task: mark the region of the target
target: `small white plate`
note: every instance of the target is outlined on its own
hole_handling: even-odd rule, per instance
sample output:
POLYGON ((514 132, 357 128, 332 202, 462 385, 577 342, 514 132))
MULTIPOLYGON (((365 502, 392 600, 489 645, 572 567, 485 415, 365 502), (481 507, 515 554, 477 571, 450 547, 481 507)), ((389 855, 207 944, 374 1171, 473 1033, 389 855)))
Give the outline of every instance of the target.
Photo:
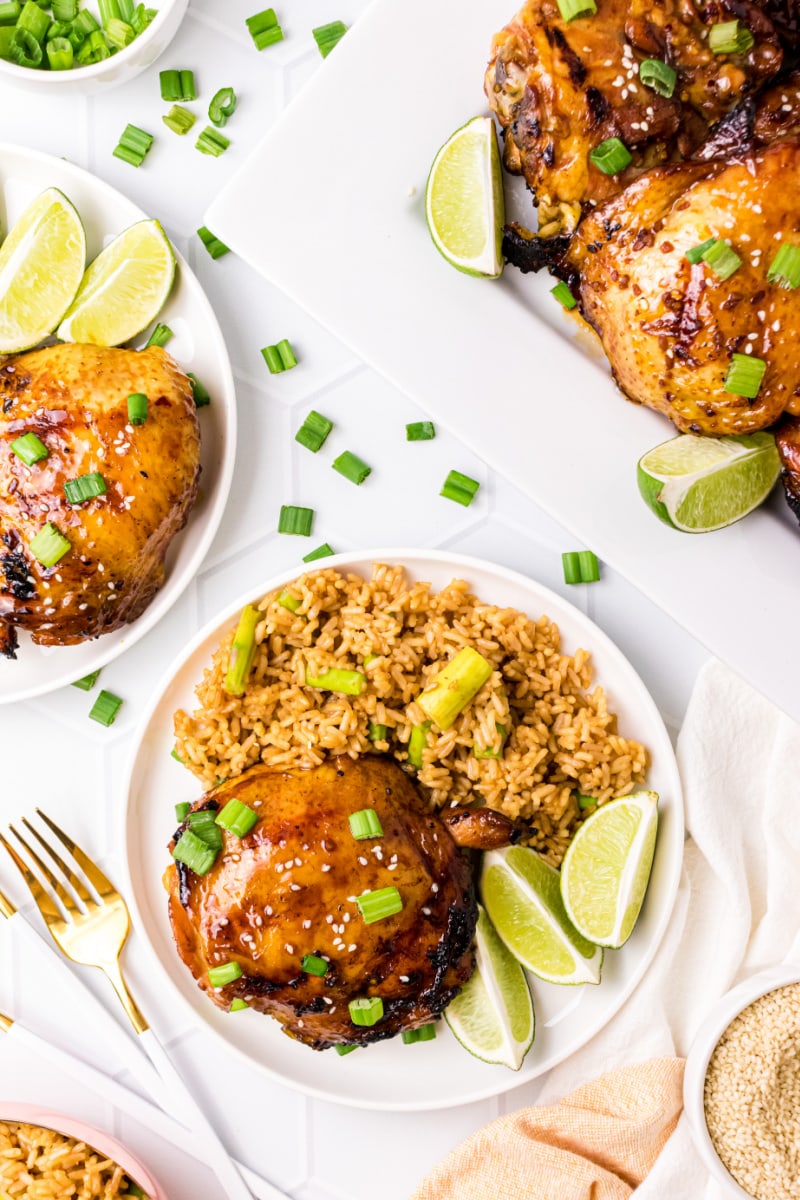
MULTIPOLYGON (((60 688, 107 664, 137 642, 162 618, 193 578, 218 528, 231 483, 236 445, 236 407, 232 371, 220 328, 200 283, 177 251, 178 267, 175 284, 159 320, 170 325, 175 335, 168 348, 182 368, 199 376, 212 397, 212 403, 200 411, 202 471, 199 496, 185 529, 177 535, 168 553, 166 582, 142 616, 132 624, 92 641, 69 647, 36 647, 21 630, 16 661, 0 656, 0 704, 14 702, 60 688)), ((77 208, 86 229, 88 261, 121 231, 147 215, 120 193, 87 172, 64 160, 15 146, 0 144, 0 227, 7 232, 28 204, 42 191, 51 186, 62 190, 77 208)))
POLYGON ((285 1036, 276 1022, 260 1013, 223 1014, 204 997, 175 951, 167 916, 167 901, 161 878, 169 860, 166 847, 175 825, 174 804, 199 798, 200 786, 172 757, 174 711, 180 707, 191 710, 196 703, 193 690, 223 636, 244 605, 297 577, 299 570, 285 572, 242 597, 206 626, 180 655, 155 690, 153 701, 137 733, 127 788, 125 852, 135 923, 171 984, 169 992, 194 1020, 215 1032, 231 1048, 281 1082, 322 1098, 357 1106, 393 1110, 423 1110, 462 1104, 504 1092, 545 1072, 582 1047, 607 1023, 638 983, 656 953, 672 909, 680 877, 684 833, 681 783, 670 740, 654 702, 627 659, 591 620, 553 592, 515 572, 480 560, 438 551, 385 549, 329 558, 322 565, 369 574, 373 561, 403 564, 410 577, 431 581, 438 589, 455 577, 465 578, 477 595, 486 602, 518 608, 534 616, 545 613, 559 624, 566 650, 590 649, 597 679, 604 687, 624 733, 645 743, 653 759, 646 785, 660 793, 660 827, 653 872, 643 912, 632 938, 620 952, 607 952, 601 986, 559 987, 532 980, 537 1019, 536 1041, 519 1073, 481 1063, 462 1049, 441 1022, 435 1042, 408 1047, 396 1039, 347 1058, 312 1051, 285 1036))

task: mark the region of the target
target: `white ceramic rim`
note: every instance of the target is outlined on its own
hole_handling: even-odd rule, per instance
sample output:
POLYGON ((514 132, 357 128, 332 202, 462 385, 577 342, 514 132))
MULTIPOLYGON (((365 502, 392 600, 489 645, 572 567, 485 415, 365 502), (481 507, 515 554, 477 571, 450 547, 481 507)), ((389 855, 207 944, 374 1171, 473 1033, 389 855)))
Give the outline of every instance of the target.
POLYGON ((720 1159, 709 1134, 705 1117, 704 1088, 709 1061, 722 1035, 736 1017, 758 999, 774 990, 800 983, 800 965, 784 964, 766 969, 743 981, 721 997, 712 1008, 696 1033, 686 1060, 683 1091, 684 1107, 695 1146, 709 1172, 730 1197, 740 1200, 753 1200, 752 1195, 741 1187, 731 1175, 720 1159))
MULTIPOLYGON (((287 585, 314 565, 341 569, 371 561, 404 564, 410 559, 448 565, 468 579, 471 571, 477 570, 496 574, 517 586, 530 589, 532 585, 545 600, 552 598, 554 609, 567 608, 592 627, 593 642, 620 657, 651 708, 651 719, 663 729, 666 745, 672 745, 658 708, 634 667, 607 634, 587 615, 558 594, 517 571, 480 558, 443 551, 406 548, 368 549, 331 556, 312 564, 299 564, 269 579, 263 586, 251 587, 211 619, 180 652, 153 689, 150 702, 133 735, 123 785, 124 825, 122 833, 126 896, 136 931, 146 946, 149 957, 168 986, 170 995, 176 997, 191 1027, 202 1029, 225 1045, 226 1049, 276 1082, 326 1102, 386 1111, 431 1111, 453 1107, 453 1100, 382 1101, 366 1100, 340 1095, 309 1083, 291 1079, 251 1056, 227 1039, 201 1017, 161 963, 147 931, 148 927, 139 908, 130 853, 129 825, 132 819, 131 801, 138 753, 163 694, 183 665, 210 636, 256 598, 287 585)), ((682 873, 683 856, 682 848, 670 864, 665 891, 666 897, 648 949, 606 1013, 600 1026, 592 1028, 576 1052, 617 1014, 647 973, 660 947, 672 914, 682 873)), ((673 752, 670 760, 674 777, 671 810, 674 826, 672 835, 677 845, 683 846, 685 822, 682 786, 673 752)), ((487 1099, 532 1081, 528 1078, 516 1079, 511 1071, 506 1086, 482 1086, 458 1097, 459 1106, 487 1099)))

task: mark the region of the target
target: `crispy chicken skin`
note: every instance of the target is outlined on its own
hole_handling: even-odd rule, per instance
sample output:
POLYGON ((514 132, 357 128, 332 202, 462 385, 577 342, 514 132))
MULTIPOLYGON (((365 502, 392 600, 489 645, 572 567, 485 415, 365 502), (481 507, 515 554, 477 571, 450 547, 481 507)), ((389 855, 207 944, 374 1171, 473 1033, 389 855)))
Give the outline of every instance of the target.
POLYGON ((0 365, 0 650, 13 654, 16 627, 27 629, 37 644, 70 645, 112 631, 138 617, 164 582, 164 559, 173 536, 183 527, 196 496, 199 476, 200 433, 189 380, 165 351, 156 347, 140 351, 62 344, 9 358, 0 365), (46 522, 54 523, 73 547, 52 569, 41 565, 27 547, 46 522), (64 492, 64 482, 92 472, 102 474, 108 492, 77 507, 70 506, 64 492), (47 446, 48 457, 29 467, 11 450, 11 442, 31 431, 47 446), (127 397, 142 392, 148 399, 147 422, 135 428, 128 423, 127 397))
POLYGON ((260 764, 215 789, 193 807, 222 807, 234 797, 258 813, 259 821, 242 840, 223 830, 224 846, 210 872, 202 878, 176 863, 165 874, 172 928, 179 954, 201 987, 219 1007, 227 1010, 236 997, 279 1020, 288 1035, 316 1049, 378 1041, 424 1024, 440 1014, 474 970, 473 939, 477 913, 470 865, 438 815, 427 812, 413 780, 389 759, 370 757, 333 759, 314 769, 281 773, 260 764), (360 893, 393 886, 399 890, 404 905, 400 914, 366 925, 354 900, 360 893), (380 995, 385 1016, 373 1027, 354 1026, 348 1011, 349 1000, 380 995), (376 811, 384 832, 379 839, 354 840, 347 820, 350 814, 368 807, 376 811), (243 977, 217 990, 208 983, 208 968, 227 962, 239 963, 243 977), (306 953, 325 957, 330 964, 324 978, 302 972, 301 961, 306 953))
POLYGON ((572 233, 584 207, 611 199, 645 168, 689 156, 715 124, 749 95, 755 93, 780 71, 784 56, 779 34, 791 42, 798 0, 752 3, 747 0, 599 0, 597 14, 565 22, 555 0, 528 0, 507 27, 496 36, 485 80, 487 98, 504 131, 506 169, 524 176, 540 208, 539 233, 572 233), (756 42, 746 55, 715 55, 707 47, 708 30, 713 24, 739 18, 750 29, 756 42), (589 161, 590 151, 610 137, 620 137, 634 157, 630 167, 619 175, 606 176, 589 161), (679 73, 673 97, 664 98, 639 80, 639 64, 648 57, 664 60, 679 73))

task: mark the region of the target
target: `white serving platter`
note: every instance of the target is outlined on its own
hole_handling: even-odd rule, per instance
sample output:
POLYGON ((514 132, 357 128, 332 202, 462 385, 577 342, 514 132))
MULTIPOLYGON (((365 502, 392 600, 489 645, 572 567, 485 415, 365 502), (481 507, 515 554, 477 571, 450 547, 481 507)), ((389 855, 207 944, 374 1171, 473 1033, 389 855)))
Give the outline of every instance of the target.
POLYGON ((549 277, 525 277, 510 268, 497 283, 461 275, 446 264, 431 245, 424 216, 425 181, 437 149, 466 119, 488 110, 481 85, 492 37, 512 16, 516 0, 482 0, 466 6, 458 0, 375 0, 210 208, 206 222, 225 242, 439 420, 743 676, 796 718, 800 718, 800 691, 771 644, 774 633, 794 627, 800 571, 800 531, 777 491, 770 504, 739 524, 713 534, 691 537, 661 525, 638 496, 635 465, 642 453, 675 433, 662 417, 626 402, 615 387, 595 338, 551 299, 549 277))
POLYGON ((560 625, 563 646, 571 652, 580 646, 591 650, 596 680, 604 685, 622 732, 645 743, 652 758, 646 784, 661 795, 659 836, 651 881, 639 924, 623 950, 606 953, 601 986, 559 987, 532 980, 537 1019, 536 1040, 519 1073, 483 1064, 463 1050, 440 1021, 437 1040, 408 1048, 396 1039, 343 1058, 331 1052, 317 1053, 285 1037, 276 1022, 257 1012, 224 1014, 207 1000, 177 955, 171 936, 162 876, 169 862, 167 845, 175 827, 174 804, 197 799, 202 791, 193 776, 172 758, 174 710, 195 707, 194 690, 221 639, 245 604, 297 577, 297 569, 286 571, 241 597, 207 625, 179 655, 161 681, 137 731, 126 790, 125 853, 128 875, 126 894, 132 904, 135 925, 157 961, 164 983, 163 1004, 175 1003, 190 1021, 212 1031, 228 1048, 279 1081, 323 1099, 372 1109, 417 1110, 451 1107, 505 1092, 542 1074, 581 1048, 609 1021, 637 985, 656 954, 672 910, 681 872, 684 832, 681 783, 670 740, 653 699, 624 655, 589 618, 550 590, 513 571, 476 559, 439 551, 384 549, 353 555, 338 555, 318 564, 368 574, 374 561, 404 564, 409 576, 443 586, 454 577, 465 578, 483 601, 517 608, 535 616, 545 612, 560 625))

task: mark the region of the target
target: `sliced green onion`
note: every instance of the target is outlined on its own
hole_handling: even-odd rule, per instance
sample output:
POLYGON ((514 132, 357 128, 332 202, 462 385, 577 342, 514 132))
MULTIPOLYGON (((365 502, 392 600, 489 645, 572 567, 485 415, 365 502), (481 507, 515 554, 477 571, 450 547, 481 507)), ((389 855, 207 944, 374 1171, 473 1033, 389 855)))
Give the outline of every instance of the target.
POLYGON ((324 690, 347 695, 358 696, 363 693, 367 685, 367 679, 362 673, 347 669, 331 669, 319 675, 312 675, 307 668, 305 679, 306 686, 319 690, 324 690))
POLYGON ((336 1044, 334 1048, 338 1056, 345 1056, 351 1053, 359 1047, 355 1045, 336 1044))
POLYGON ((413 1030, 404 1030, 401 1035, 403 1044, 413 1044, 419 1042, 427 1042, 436 1038, 436 1028, 435 1024, 431 1023, 413 1030))
POLYGON ((371 473, 371 468, 353 453, 346 450, 333 461, 332 468, 356 485, 361 485, 371 473))
POLYGON ((8 1, 0 4, 0 25, 15 25, 19 17, 21 10, 21 6, 18 0, 6 0, 8 1))
POLYGON ((11 450, 28 466, 33 466, 36 462, 48 457, 48 449, 35 433, 29 432, 11 442, 11 450))
POLYGON ((189 827, 192 832, 216 852, 223 848, 223 840, 221 832, 216 823, 215 817, 216 815, 214 809, 203 809, 189 813, 186 819, 189 827))
POLYGON ((467 646, 460 650, 418 697, 417 702, 428 717, 443 731, 450 728, 458 716, 491 677, 494 667, 472 647, 467 646))
POLYGON ((577 802, 579 809, 583 811, 597 806, 598 802, 596 798, 588 795, 578 794, 577 797, 577 802))
POLYGON ((176 820, 181 824, 186 820, 191 810, 191 805, 188 801, 175 804, 174 809, 176 820))
POLYGON ((211 401, 210 395, 202 382, 191 372, 187 372, 187 376, 190 381, 195 407, 199 409, 210 405, 211 401))
POLYGON ((17 29, 28 32, 40 43, 44 41, 51 20, 50 16, 39 7, 34 0, 27 0, 23 7, 18 20, 17 29))
POLYGON ((174 336, 172 329, 167 324, 157 323, 146 344, 145 348, 149 348, 154 346, 164 348, 174 336))
POLYGON ((338 43, 347 31, 347 27, 341 20, 337 20, 312 29, 312 33, 318 48, 324 59, 338 43))
POLYGON ((291 369, 298 364, 292 347, 287 338, 274 345, 265 347, 260 351, 272 375, 291 369))
POLYGON ((800 246, 786 243, 780 247, 768 270, 767 281, 783 288, 793 290, 800 286, 800 246))
POLYGON ((230 1013, 241 1011, 249 1008, 248 1003, 242 999, 237 997, 231 1003, 229 1010, 230 1013))
MULTIPOLYGON (((78 63, 82 65, 89 65, 103 61, 110 57, 111 52, 105 37, 102 31, 96 30, 90 34, 80 46, 77 52, 78 63)), ((123 158, 124 155, 117 155, 123 158)))
POLYGON ((495 722, 496 730, 500 736, 500 748, 496 749, 489 747, 482 749, 478 748, 477 746, 473 747, 473 755, 476 760, 498 759, 502 757, 507 734, 505 726, 498 722, 495 722))
POLYGON ((750 30, 738 20, 726 21, 712 26, 709 32, 708 45, 711 52, 718 55, 727 54, 735 55, 747 53, 753 46, 755 40, 750 30))
POLYGON ((283 40, 283 32, 278 22, 274 8, 269 8, 246 19, 246 24, 257 49, 261 51, 268 46, 283 40))
POLYGON ((692 265, 696 265, 702 261, 704 255, 715 243, 717 239, 712 237, 686 251, 685 257, 692 265))
POLYGON ((590 551, 582 551, 578 552, 566 552, 562 554, 562 561, 565 583, 570 584, 575 584, 596 582, 600 579, 599 564, 596 555, 590 551))
POLYGON ((330 556, 334 554, 332 547, 326 542, 321 545, 303 557, 302 561, 308 563, 330 556))
POLYGON ((89 691, 93 689, 101 673, 101 669, 96 670, 73 682, 72 686, 83 691, 89 691))
POLYGON ((219 157, 227 150, 231 141, 211 126, 207 126, 200 134, 195 144, 197 150, 206 155, 215 157, 219 157))
POLYGON ((78 16, 78 0, 53 0, 52 5, 53 16, 56 21, 65 22, 71 22, 78 16))
POLYGON ((729 279, 742 265, 742 261, 725 240, 718 239, 702 254, 702 261, 723 281, 729 279))
POLYGON ((146 422, 148 413, 148 401, 146 395, 140 393, 130 394, 127 400, 128 420, 131 425, 136 426, 142 425, 146 422))
POLYGON ((64 557, 71 549, 71 543, 52 522, 48 522, 42 528, 31 540, 29 544, 29 550, 42 565, 47 568, 52 567, 64 557))
POLYGON ((248 806, 235 798, 230 800, 216 817, 216 824, 226 829, 240 839, 245 837, 258 822, 258 814, 248 806))
POLYGON ((89 712, 89 718, 109 728, 113 724, 124 701, 114 694, 102 689, 89 712))
POLYGON ((283 505, 280 510, 278 525, 278 533, 289 534, 303 536, 310 536, 312 529, 314 517, 314 509, 290 505, 283 505))
POLYGON ((47 41, 46 50, 49 65, 52 70, 68 70, 72 68, 74 55, 72 44, 67 38, 59 36, 47 41))
POLYGON ((288 589, 284 589, 277 598, 277 603, 282 607, 294 613, 302 606, 302 599, 293 595, 288 589))
POLYGON ((168 113, 162 116, 163 123, 172 131, 180 136, 184 136, 192 128, 196 121, 196 116, 189 110, 179 104, 173 104, 168 113))
POLYGON ((383 827, 375 810, 370 808, 357 811, 349 815, 348 820, 351 832, 355 840, 366 840, 383 836, 383 827))
POLYGON ((172 852, 172 857, 183 864, 199 876, 205 876, 213 865, 217 856, 217 852, 188 828, 181 835, 172 852))
POLYGON ((590 161, 603 173, 610 176, 615 175, 626 169, 632 160, 632 156, 623 142, 618 137, 612 137, 602 142, 589 153, 590 161))
POLYGON ((43 59, 42 45, 31 32, 18 25, 14 32, 10 46, 10 58, 16 65, 24 67, 38 67, 43 59))
POLYGON ((427 747, 427 736, 432 724, 431 720, 413 726, 411 732, 408 745, 408 762, 417 769, 421 769, 423 765, 423 752, 427 747))
MULTIPOLYGON (((140 166, 152 146, 154 139, 152 135, 129 123, 123 132, 117 146, 113 151, 114 155, 135 166, 140 166)), ((88 40, 96 35, 92 34, 88 40)), ((82 52, 79 51, 79 60, 82 52)))
POLYGON ((101 22, 104 26, 113 19, 120 19, 120 10, 118 0, 97 0, 101 22))
POLYGON ((356 902, 365 924, 372 924, 398 914, 402 911, 403 905, 402 898, 397 888, 392 886, 366 892, 356 898, 356 902))
POLYGON ((327 973, 328 965, 324 958, 312 954, 304 955, 301 961, 301 970, 305 973, 320 977, 322 977, 327 973))
POLYGON ((351 1019, 354 1025, 368 1027, 374 1026, 384 1015, 383 1001, 379 996, 369 998, 362 998, 350 1001, 348 1007, 351 1019))
POLYGON ((161 95, 162 99, 169 102, 178 101, 186 102, 196 100, 196 90, 193 71, 189 70, 181 70, 172 69, 161 71, 159 75, 161 95))
POLYGON ((563 20, 568 22, 579 17, 596 14, 597 10, 595 0, 557 0, 559 10, 563 20))
POLYGON ((305 419, 295 436, 296 441, 314 453, 319 452, 333 428, 333 422, 316 411, 312 410, 305 419))
POLYGON ((431 440, 435 439, 436 433, 434 423, 428 420, 423 421, 406 424, 406 441, 413 442, 431 440))
POLYGON ((767 369, 767 363, 763 359, 753 356, 733 353, 731 363, 724 384, 724 391, 749 399, 756 399, 767 369))
POLYGON ((388 732, 388 727, 384 724, 370 722, 368 726, 368 731, 367 735, 369 740, 373 742, 381 742, 387 740, 388 732))
POLYGON ((197 234, 211 257, 215 260, 230 252, 230 248, 214 235, 207 227, 204 226, 197 229, 197 234))
POLYGON ((170 752, 170 756, 176 761, 183 764, 183 760, 181 756, 174 747, 170 752))
POLYGON ((471 504, 480 487, 480 483, 468 476, 455 470, 451 470, 448 475, 440 492, 441 496, 467 507, 471 504))
POLYGON ((577 305, 577 301, 568 286, 564 281, 559 281, 557 285, 551 289, 551 294, 565 309, 569 310, 574 309, 577 305))
POLYGON ((157 10, 152 8, 147 7, 142 3, 138 3, 131 17, 131 23, 137 34, 141 34, 157 16, 157 10))
POLYGON ((653 59, 647 59, 641 62, 639 70, 640 78, 643 84, 665 98, 669 98, 673 96, 677 80, 677 72, 670 66, 661 60, 653 59))
POLYGON ((209 118, 215 126, 224 127, 228 119, 235 111, 237 104, 237 99, 234 89, 230 87, 225 87, 217 91, 210 102, 208 112, 209 118))
MULTIPOLYGON (((68 41, 72 26, 71 22, 55 21, 49 27, 45 41, 49 42, 58 38, 66 38, 68 41)), ((69 46, 73 47, 71 41, 69 46)))
POLYGON ((228 963, 210 968, 208 972, 208 979, 210 984, 215 988, 225 986, 241 978, 243 973, 240 964, 233 962, 228 963))
POLYGON ((249 604, 242 611, 231 648, 224 686, 226 692, 230 695, 239 696, 244 694, 255 656, 256 650, 256 629, 261 617, 260 610, 249 604))
POLYGON ((104 24, 104 30, 105 36, 110 45, 118 50, 124 49, 135 39, 136 34, 132 26, 120 19, 113 19, 104 24))
POLYGON ((70 505, 77 506, 89 500, 107 493, 107 487, 103 476, 97 472, 91 472, 72 480, 66 481, 64 485, 64 492, 70 505))

